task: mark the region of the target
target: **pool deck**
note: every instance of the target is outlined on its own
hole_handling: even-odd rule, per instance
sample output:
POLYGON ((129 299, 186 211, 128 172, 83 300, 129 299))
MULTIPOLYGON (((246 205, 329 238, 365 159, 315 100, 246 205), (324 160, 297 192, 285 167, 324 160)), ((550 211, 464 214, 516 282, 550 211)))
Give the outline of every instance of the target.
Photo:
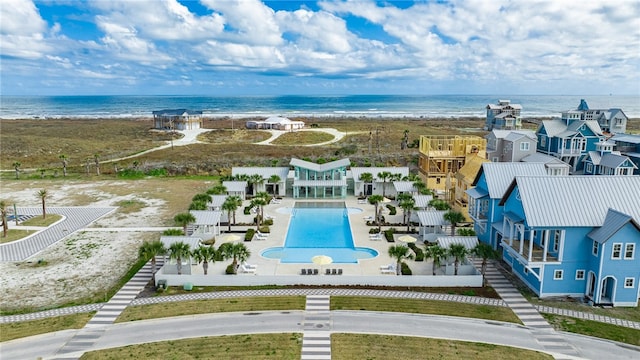
MULTIPOLYGON (((388 248, 393 245, 403 244, 400 242, 390 243, 385 240, 369 240, 369 226, 366 225, 365 217, 374 216, 374 206, 368 203, 360 205, 356 197, 351 196, 344 199, 332 199, 328 200, 316 199, 303 199, 283 198, 279 204, 270 204, 264 207, 265 217, 273 217, 274 223, 270 228, 271 232, 266 240, 254 240, 244 243, 252 254, 246 263, 257 266, 256 275, 299 275, 302 269, 319 269, 320 273, 324 274, 326 268, 343 269, 343 275, 381 275, 380 267, 391 264, 396 262, 388 254, 388 248), (283 263, 276 259, 265 258, 260 254, 267 248, 284 246, 287 231, 290 219, 290 214, 278 212, 279 208, 292 208, 296 201, 331 202, 345 202, 346 207, 363 209, 361 213, 349 214, 349 218, 355 247, 366 247, 378 250, 379 256, 369 259, 362 259, 356 264, 346 264, 340 263, 320 266, 312 263, 305 264, 283 263)), ((414 275, 431 275, 432 263, 428 261, 424 262, 416 262, 412 260, 406 260, 414 275)), ((209 274, 223 274, 228 261, 224 261, 209 265, 209 274)), ((390 223, 401 223, 403 215, 399 207, 396 215, 390 216, 385 207, 382 213, 390 223)), ((250 223, 255 215, 245 215, 239 210, 236 219, 238 223, 250 223)), ((192 274, 203 274, 202 265, 192 265, 192 274)), ((232 232, 248 227, 232 226, 232 232)), ((222 226, 222 232, 226 231, 228 227, 222 226)), ((389 228, 383 226, 382 230, 389 228)), ((398 230, 404 229, 396 226, 398 230)), ((384 203, 379 205, 384 207, 384 203)))

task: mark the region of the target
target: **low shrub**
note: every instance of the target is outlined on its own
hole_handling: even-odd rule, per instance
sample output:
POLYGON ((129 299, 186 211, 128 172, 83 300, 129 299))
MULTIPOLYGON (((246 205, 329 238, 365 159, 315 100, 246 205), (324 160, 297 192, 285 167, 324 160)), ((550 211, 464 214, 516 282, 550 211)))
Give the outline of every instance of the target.
POLYGON ((182 229, 173 228, 171 229, 167 229, 163 231, 163 235, 168 236, 180 236, 184 235, 184 233, 182 229))
POLYGON ((425 257, 424 251, 420 248, 414 243, 410 243, 409 242, 408 247, 412 249, 412 250, 415 254, 415 261, 420 261, 420 262, 424 261, 424 257, 425 257))
POLYGON ((226 268, 225 273, 228 274, 235 274, 234 267, 233 263, 229 264, 226 268))
POLYGON ((457 230, 457 234, 461 236, 474 236, 476 235, 475 231, 471 228, 458 228, 457 230))
POLYGON ((244 207, 243 211, 244 215, 250 215, 250 213, 251 207, 249 206, 245 206, 247 207, 244 207))
POLYGON ((249 229, 248 229, 245 235, 245 241, 251 241, 253 237, 255 234, 255 230, 251 228, 249 229))
POLYGON ((394 241, 394 237, 395 229, 394 228, 390 228, 390 229, 384 231, 385 237, 388 242, 396 242, 394 241))
POLYGON ((401 265, 401 274, 404 275, 412 275, 412 272, 409 266, 406 262, 402 262, 401 265))
POLYGON ((265 225, 269 226, 273 225, 273 219, 267 219, 263 221, 263 225, 265 225))
POLYGON ((270 230, 269 226, 264 225, 260 227, 259 230, 262 233, 270 233, 270 230))
POLYGON ((386 208, 389 209, 389 215, 396 215, 397 211, 395 206, 388 204, 387 203, 386 208))
POLYGON ((369 230, 369 234, 375 234, 379 233, 378 229, 376 228, 372 228, 370 229, 369 230))

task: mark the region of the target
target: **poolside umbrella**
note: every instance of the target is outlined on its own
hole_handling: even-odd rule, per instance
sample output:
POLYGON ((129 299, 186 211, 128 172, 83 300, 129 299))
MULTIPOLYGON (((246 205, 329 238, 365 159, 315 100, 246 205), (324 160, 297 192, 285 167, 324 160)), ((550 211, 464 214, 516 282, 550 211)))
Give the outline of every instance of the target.
POLYGON ((330 256, 322 255, 316 255, 318 256, 313 256, 312 259, 311 259, 314 264, 319 265, 320 265, 322 269, 322 265, 328 265, 332 263, 334 261, 333 260, 330 256))
POLYGON ((409 235, 405 235, 398 237, 398 239, 397 240, 404 243, 414 243, 418 240, 414 237, 409 235))

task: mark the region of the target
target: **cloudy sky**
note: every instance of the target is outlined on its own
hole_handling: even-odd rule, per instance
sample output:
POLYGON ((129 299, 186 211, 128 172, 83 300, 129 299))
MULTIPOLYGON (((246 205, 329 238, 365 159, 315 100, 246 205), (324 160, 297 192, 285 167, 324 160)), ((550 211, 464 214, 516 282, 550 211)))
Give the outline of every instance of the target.
POLYGON ((1 0, 0 7, 1 92, 6 95, 153 94, 179 95, 386 94, 640 94, 640 1, 634 0, 515 0, 389 1, 341 0, 331 1, 185 0, 46 0, 1 0))

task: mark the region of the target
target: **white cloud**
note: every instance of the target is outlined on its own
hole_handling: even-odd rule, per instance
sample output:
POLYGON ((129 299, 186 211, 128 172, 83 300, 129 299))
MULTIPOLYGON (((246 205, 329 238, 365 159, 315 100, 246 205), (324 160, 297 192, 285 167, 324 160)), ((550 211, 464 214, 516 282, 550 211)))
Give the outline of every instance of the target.
POLYGON ((44 36, 47 31, 47 24, 41 17, 33 2, 26 0, 3 0, 0 4, 0 43, 2 50, 2 55, 30 59, 36 59, 41 57, 52 49, 47 44, 44 36))

